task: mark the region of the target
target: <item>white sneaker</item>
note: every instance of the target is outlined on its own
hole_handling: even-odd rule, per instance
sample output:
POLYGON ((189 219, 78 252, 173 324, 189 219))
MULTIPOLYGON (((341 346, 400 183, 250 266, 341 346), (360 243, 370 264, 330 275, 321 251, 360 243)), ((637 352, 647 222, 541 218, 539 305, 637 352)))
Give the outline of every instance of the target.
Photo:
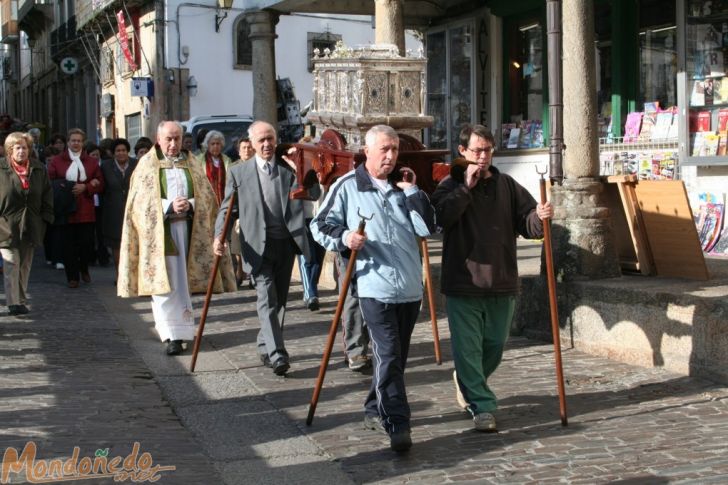
POLYGON ((58 262, 60 263, 56 263, 55 269, 56 268, 58 270, 62 270, 66 268, 64 267, 63 263, 58 262))
POLYGON ((486 412, 475 415, 473 418, 474 429, 478 431, 487 432, 497 432, 496 420, 493 415, 487 412, 486 412))
POLYGON ((351 371, 359 372, 371 367, 371 360, 367 356, 363 355, 357 355, 352 358, 348 359, 348 366, 351 371))
POLYGON ((465 399, 458 384, 457 375, 456 371, 454 369, 453 374, 453 380, 455 385, 456 395, 456 399, 458 404, 463 410, 467 410, 468 404, 465 399))

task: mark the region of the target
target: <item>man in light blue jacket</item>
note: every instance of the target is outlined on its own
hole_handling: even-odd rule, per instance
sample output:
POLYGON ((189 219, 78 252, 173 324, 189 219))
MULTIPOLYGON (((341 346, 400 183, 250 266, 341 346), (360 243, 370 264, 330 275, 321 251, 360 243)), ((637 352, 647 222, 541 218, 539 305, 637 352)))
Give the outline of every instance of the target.
POLYGON ((372 386, 365 403, 365 426, 370 429, 383 428, 389 434, 391 449, 402 453, 411 447, 410 428, 410 410, 407 400, 403 376, 412 332, 418 315, 423 292, 421 259, 419 252, 418 236, 427 236, 434 228, 434 211, 426 194, 418 189, 414 172, 406 168, 394 171, 400 142, 397 133, 388 125, 376 125, 366 133, 366 162, 342 177, 333 185, 311 225, 313 238, 328 250, 341 252, 346 258, 352 249, 357 251, 355 268, 356 288, 363 316, 369 328, 374 362, 372 386), (362 216, 369 218, 365 233, 360 235, 356 231, 362 216))

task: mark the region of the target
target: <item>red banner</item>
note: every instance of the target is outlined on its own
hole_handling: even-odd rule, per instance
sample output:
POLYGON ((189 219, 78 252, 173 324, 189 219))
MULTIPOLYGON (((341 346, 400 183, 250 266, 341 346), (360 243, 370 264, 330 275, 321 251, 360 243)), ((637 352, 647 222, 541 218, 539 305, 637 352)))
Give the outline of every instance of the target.
POLYGON ((129 41, 126 28, 125 21, 125 17, 123 11, 120 11, 116 13, 119 29, 119 39, 122 50, 127 61, 132 71, 136 71, 137 67, 129 47, 129 41))

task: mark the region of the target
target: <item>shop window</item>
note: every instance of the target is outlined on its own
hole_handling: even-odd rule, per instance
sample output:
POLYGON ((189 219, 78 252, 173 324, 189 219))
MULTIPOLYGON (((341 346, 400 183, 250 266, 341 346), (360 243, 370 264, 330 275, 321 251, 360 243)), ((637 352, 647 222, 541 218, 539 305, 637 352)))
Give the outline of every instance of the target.
MULTIPOLYGON (((677 49, 676 2, 660 0, 638 0, 635 10, 623 3, 620 8, 612 1, 612 12, 607 7, 603 9, 611 20, 614 31, 607 36, 598 36, 597 49, 598 54, 602 52, 600 48, 614 46, 613 52, 606 53, 612 68, 598 63, 598 78, 606 78, 611 73, 615 77, 613 98, 615 105, 610 107, 613 117, 605 137, 600 123, 600 136, 604 137, 600 146, 600 174, 637 176, 640 180, 670 180, 680 177, 680 160, 678 144, 677 75, 677 49)), ((597 92, 601 107, 607 105, 606 93, 597 92)), ((596 28, 599 35, 599 21, 596 28)))
POLYGON ((444 30, 429 32, 426 37, 427 67, 427 113, 435 118, 433 126, 427 130, 426 138, 429 148, 450 149, 454 157, 458 156, 459 134, 464 124, 471 123, 474 118, 473 90, 474 86, 473 55, 473 24, 469 22, 464 24, 455 24, 444 30))
POLYGON ((611 3, 595 4, 595 32, 596 42, 595 53, 596 73, 597 107, 598 116, 597 120, 599 137, 606 138, 610 137, 609 129, 612 113, 612 56, 611 3))
POLYGON ((313 59, 315 50, 318 49, 319 55, 323 55, 325 49, 333 51, 338 41, 342 40, 342 36, 339 34, 333 34, 327 31, 323 33, 316 33, 308 32, 307 52, 308 58, 308 71, 312 73, 314 68, 313 59))
POLYGON ((242 15, 237 18, 234 30, 234 56, 235 62, 234 69, 252 70, 252 43, 249 37, 250 33, 250 25, 244 17, 246 16, 242 15))
MULTIPOLYGON (((116 64, 117 68, 122 72, 118 73, 122 75, 132 73, 131 67, 127 59, 121 46, 118 42, 115 47, 116 64)), ((136 46, 136 39, 131 36, 128 39, 128 47, 131 53, 133 59, 135 58, 136 46)))
POLYGON ((434 118, 433 126, 428 129, 427 142, 429 147, 439 149, 448 148, 447 91, 447 63, 446 32, 445 30, 428 34, 426 43, 427 51, 427 113, 434 118))
POLYGON ((544 73, 545 67, 544 28, 539 20, 532 18, 509 23, 504 29, 504 36, 508 46, 506 50, 508 97, 504 102, 505 116, 500 135, 501 148, 509 149, 522 148, 540 148, 544 146, 543 126, 542 119, 544 107, 544 73))
POLYGON ((677 89, 676 85, 677 71, 677 49, 676 6, 674 1, 654 0, 641 0, 639 17, 640 21, 639 44, 640 70, 640 81, 639 106, 655 101, 659 102, 659 107, 663 109, 677 105, 677 89))
POLYGON ((107 47, 102 47, 100 57, 101 73, 101 79, 102 85, 110 84, 114 82, 114 60, 113 53, 111 49, 107 47))
POLYGON ((689 107, 687 115, 687 122, 689 133, 689 142, 687 156, 691 158, 689 163, 711 165, 727 165, 728 145, 728 74, 726 53, 728 49, 728 5, 693 1, 688 4, 686 32, 686 49, 687 99, 689 107))
POLYGON ((142 135, 141 113, 137 112, 137 113, 130 115, 125 116, 125 120, 126 138, 129 142, 132 147, 135 145, 138 140, 142 135))

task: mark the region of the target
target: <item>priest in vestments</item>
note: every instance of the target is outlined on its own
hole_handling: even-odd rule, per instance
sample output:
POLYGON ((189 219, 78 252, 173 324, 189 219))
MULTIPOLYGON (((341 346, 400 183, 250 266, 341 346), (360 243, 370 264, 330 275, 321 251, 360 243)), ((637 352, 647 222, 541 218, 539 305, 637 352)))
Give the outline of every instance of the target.
MULTIPOLYGON (((218 205, 215 195, 209 183, 203 166, 188 152, 181 149, 183 129, 176 121, 162 121, 157 128, 157 144, 140 160, 132 176, 125 212, 120 251, 118 295, 122 297, 151 296, 155 327, 170 356, 183 352, 183 341, 193 341, 195 333, 195 322, 190 293, 205 293, 215 258, 212 251, 213 234, 218 205)), ((214 292, 234 291, 236 286, 228 254, 222 258, 214 285, 214 292)))

